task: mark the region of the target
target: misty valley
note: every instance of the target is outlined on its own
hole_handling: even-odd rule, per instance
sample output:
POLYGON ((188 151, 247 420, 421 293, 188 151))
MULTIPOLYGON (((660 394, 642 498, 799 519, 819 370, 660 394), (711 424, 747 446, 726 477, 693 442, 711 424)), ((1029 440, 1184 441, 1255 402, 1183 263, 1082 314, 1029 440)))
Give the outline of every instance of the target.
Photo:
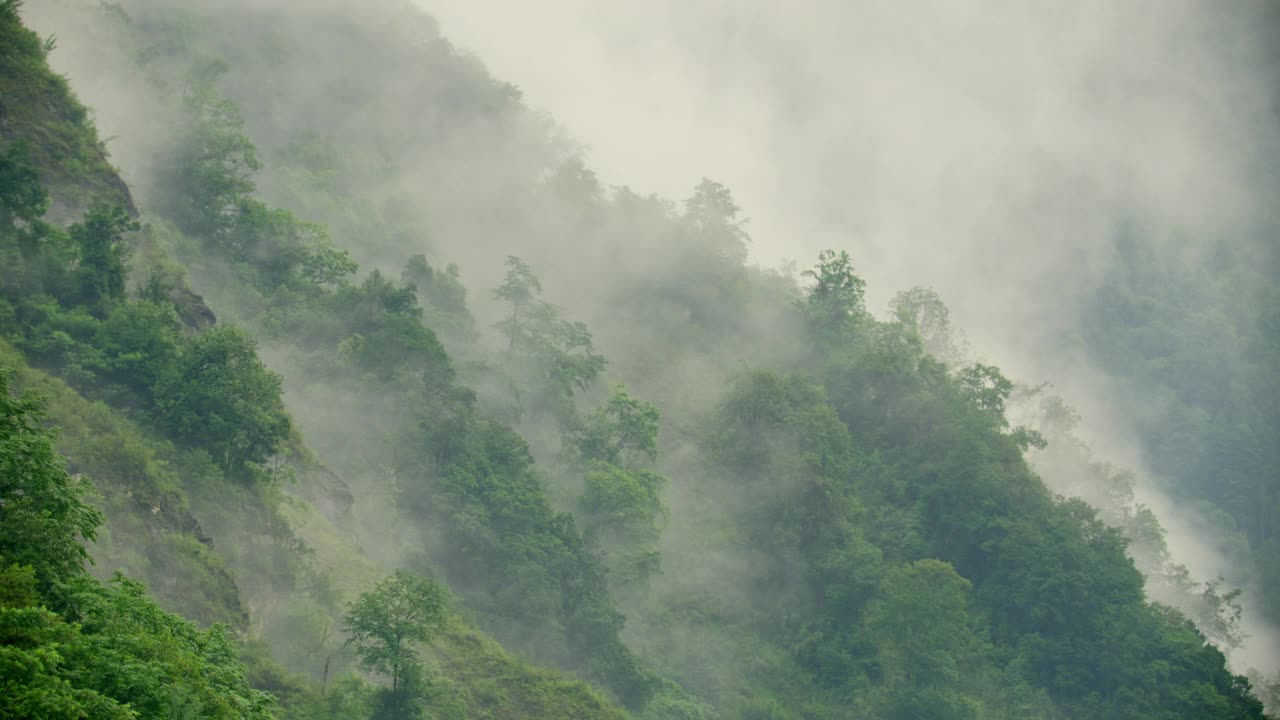
POLYGON ((1280 4, 1141 3, 1156 18, 1124 48, 1106 39, 1132 26, 1105 2, 1045 3, 1033 13, 992 3, 921 3, 919 16, 894 3, 818 1, 795 11, 765 1, 621 6, 548 0, 546 18, 575 23, 518 62, 531 88, 567 87, 591 101, 582 125, 652 129, 600 150, 612 173, 685 176, 659 147, 742 142, 744 158, 716 181, 713 152, 679 199, 604 179, 591 151, 557 107, 486 66, 485 48, 528 48, 527 5, 492 0, 0 0, 0 720, 155 718, 557 720, 1263 720, 1280 717, 1280 225, 1272 205, 1280 186, 1280 4), (688 81, 677 89, 687 115, 770 108, 713 131, 685 123, 637 74, 688 81), (558 68, 613 67, 635 105, 621 106, 558 68), (979 29, 1012 39, 1025 20, 1047 36, 1043 45, 971 43, 979 29), (1057 147, 1011 129, 1021 121, 1065 141, 1057 147), (992 64, 1038 88, 982 79, 992 64), (649 21, 667 29, 649 67, 649 21), (911 99, 885 87, 930 87, 911 99))

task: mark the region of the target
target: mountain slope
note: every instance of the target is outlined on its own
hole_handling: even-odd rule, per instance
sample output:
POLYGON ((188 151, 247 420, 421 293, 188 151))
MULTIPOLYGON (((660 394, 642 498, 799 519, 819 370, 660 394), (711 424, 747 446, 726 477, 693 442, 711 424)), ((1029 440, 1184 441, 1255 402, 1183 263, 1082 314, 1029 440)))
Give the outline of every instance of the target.
MULTIPOLYGON (((507 646, 586 678, 644 717, 1261 717, 1261 707, 1218 652, 1180 613, 1149 603, 1121 536, 1081 502, 1056 499, 1027 467, 1022 453, 1042 439, 1005 418, 1012 385, 995 368, 950 357, 944 307, 925 290, 901 295, 889 320, 873 318, 848 255, 825 253, 804 280, 747 265, 744 221, 727 188, 706 180, 682 206, 602 187, 562 140, 519 105, 516 94, 457 53, 410 7, 390 2, 353 10, 324 3, 295 14, 286 3, 235 3, 214 8, 150 1, 125 4, 104 15, 73 2, 51 15, 102 56, 129 108, 157 109, 146 122, 164 121, 165 137, 149 147, 126 146, 146 229, 135 271, 156 276, 175 263, 218 311, 250 328, 301 433, 279 433, 271 402, 242 417, 216 447, 195 431, 156 427, 207 458, 230 482, 189 490, 214 523, 200 522, 224 548, 262 639, 293 667, 325 682, 324 654, 290 641, 327 633, 328 589, 352 568, 403 567, 447 581, 463 614, 507 646), (283 522, 282 513, 317 547, 314 566, 283 522)), ((441 713, 459 696, 469 712, 621 713, 582 685, 518 667, 463 628, 440 637, 433 652, 439 673, 461 689, 432 697, 441 713)), ((82 370, 88 351, 73 345, 45 363, 99 392, 82 370)), ((173 385, 142 382, 123 398, 146 423, 146 395, 173 385)))
MULTIPOLYGON (((336 673, 353 661, 330 636, 343 601, 368 588, 384 572, 345 537, 342 590, 336 592, 327 574, 340 567, 319 565, 283 517, 315 515, 301 500, 286 500, 275 483, 296 475, 315 485, 332 476, 310 460, 300 437, 287 438, 290 466, 242 463, 231 455, 245 447, 234 433, 225 447, 217 444, 215 409, 191 407, 204 430, 191 437, 169 425, 153 374, 189 353, 217 349, 212 338, 239 342, 232 329, 208 326, 208 309, 194 313, 202 322, 182 326, 177 299, 199 302, 188 289, 157 284, 181 281, 181 272, 152 241, 154 230, 131 234, 129 192, 107 163, 85 112, 43 62, 46 47, 18 23, 15 3, 6 3, 0 16, 7 39, 3 83, 25 90, 4 97, 16 110, 5 114, 3 250, 8 261, 4 286, 5 336, 1 357, 16 386, 44 394, 49 422, 61 428, 58 444, 72 472, 94 478, 96 499, 107 519, 92 550, 99 575, 123 570, 144 579, 166 607, 204 623, 224 623, 242 637, 247 633, 278 641, 271 652, 288 661, 326 648, 336 673), (49 195, 55 208, 89 207, 89 220, 66 230, 41 219, 49 195), (134 297, 124 291, 130 253, 153 271, 134 297), (53 115, 30 111, 18 102, 56 111, 53 115), (110 213, 124 202, 124 215, 110 213)), ((434 701, 476 717, 620 717, 622 713, 582 683, 520 663, 457 617, 433 644, 442 696, 434 701), (503 692, 489 689, 501 680, 503 692)), ((270 658, 254 650, 241 650, 249 662, 248 679, 280 696, 280 711, 290 717, 338 717, 368 705, 374 695, 364 680, 347 680, 323 701, 318 687, 281 671, 270 658)), ((111 687, 99 688, 101 711, 116 700, 147 717, 179 710, 174 698, 147 698, 111 687)), ((251 382, 256 361, 250 344, 234 366, 226 366, 233 382, 251 382)), ((32 687, 20 702, 55 702, 52 690, 32 687)), ((122 627, 110 626, 98 631, 105 642, 129 641, 122 627)), ((234 673, 235 642, 213 631, 234 673)), ((252 717, 275 715, 268 696, 258 695, 252 717)), ((143 605, 141 586, 126 583, 122 601, 143 605)), ((237 434, 254 422, 273 422, 268 396, 264 417, 242 416, 237 434)), ((41 590, 38 601, 61 612, 57 592, 41 590)), ((308 536, 320 538, 325 523, 299 523, 308 536)), ((5 637, 6 652, 28 641, 9 632, 5 637)), ((22 561, 26 557, 7 544, 4 559, 22 561)), ((160 637, 152 652, 177 645, 160 637)), ((202 362, 217 368, 218 354, 206 354, 202 362)), ((250 717, 247 704, 231 716, 250 717)), ((207 706, 199 716, 219 717, 207 706)), ((234 696, 215 688, 226 703, 234 696)), ((188 387, 200 377, 187 375, 188 387)))

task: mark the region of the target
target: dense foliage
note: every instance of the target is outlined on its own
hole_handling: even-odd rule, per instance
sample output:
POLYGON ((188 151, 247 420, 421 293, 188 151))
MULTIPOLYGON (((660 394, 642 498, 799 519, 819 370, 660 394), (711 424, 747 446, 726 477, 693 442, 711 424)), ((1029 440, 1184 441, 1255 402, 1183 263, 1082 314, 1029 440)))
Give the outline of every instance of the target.
POLYGON ((1254 245, 1221 240, 1208 248, 1185 248, 1175 254, 1155 252, 1156 239, 1129 226, 1117 231, 1117 258, 1090 303, 1083 339, 1103 366, 1128 382, 1121 390, 1125 402, 1138 409, 1138 429, 1150 451, 1153 469, 1166 479, 1170 494, 1198 508, 1222 534, 1219 543, 1234 560, 1256 572, 1260 594, 1272 619, 1280 617, 1280 486, 1276 469, 1280 464, 1280 419, 1273 394, 1256 390, 1273 384, 1280 370, 1280 340, 1274 279, 1280 257, 1264 240, 1254 245))
POLYGON ((142 586, 119 575, 107 586, 89 577, 82 566, 88 555, 79 541, 92 539, 102 516, 82 499, 88 483, 69 476, 54 448, 55 432, 41 428, 42 402, 32 395, 12 396, 7 375, 0 375, 0 465, 4 469, 0 498, 0 575, 3 579, 0 618, 0 713, 5 718, 164 717, 176 713, 199 718, 273 718, 272 698, 249 687, 234 644, 223 626, 201 631, 193 623, 161 610, 147 597, 142 586))
MULTIPOLYGON (((349 675, 328 688, 329 670, 348 672, 363 655, 334 631, 343 607, 327 576, 287 523, 280 486, 298 475, 326 475, 308 459, 283 407, 281 378, 262 364, 253 335, 216 319, 156 241, 182 229, 138 223, 128 195, 124 205, 87 204, 84 220, 65 228, 47 220, 66 195, 51 196, 49 181, 74 160, 33 153, 28 134, 94 136, 83 112, 40 126, 11 122, 0 140, 0 247, 5 259, 0 299, 5 340, 0 355, 21 381, 50 391, 55 417, 69 429, 61 441, 75 467, 106 478, 96 498, 109 516, 103 540, 109 567, 134 566, 150 577, 159 598, 204 622, 225 621, 245 632, 249 609, 257 631, 273 643, 272 653, 291 661, 324 659, 315 684, 283 670, 256 645, 241 646, 216 625, 206 633, 154 606, 137 583, 121 578, 100 590, 80 566, 87 557, 79 540, 92 539, 103 516, 79 499, 88 484, 67 478, 46 436, 33 460, 5 452, 6 479, 25 477, 17 462, 38 461, 47 473, 30 477, 34 486, 5 488, 5 588, 24 615, 5 637, 14 646, 5 717, 162 716, 257 717, 277 714, 268 696, 248 689, 245 679, 280 698, 279 714, 297 718, 399 716, 394 698, 349 675), (99 696, 74 684, 90 672, 68 664, 67 648, 101 655, 101 674, 113 663, 132 663, 140 679, 113 677, 123 685, 99 696), (266 596, 292 595, 288 605, 263 607, 266 596), (201 652, 229 669, 201 668, 201 652), (142 653, 151 666, 128 660, 124 652, 142 653), (192 677, 175 675, 164 662, 180 664, 192 677)), ((403 285, 372 275, 356 287, 341 281, 355 266, 330 245, 311 251, 282 250, 269 275, 246 274, 253 288, 301 290, 308 305, 283 303, 264 323, 305 320, 314 342, 323 345, 329 332, 346 341, 339 356, 379 379, 400 375, 404 365, 420 359, 447 377, 451 371, 439 345, 420 321, 415 288, 468 326, 455 268, 436 273, 422 258, 408 262, 403 285), (404 347, 402 354, 386 353, 388 341, 404 347)), ((585 686, 521 664, 475 633, 452 621, 440 644, 471 663, 451 673, 465 677, 473 666, 525 686, 502 697, 472 696, 443 677, 425 700, 430 712, 605 718, 618 712, 585 686)), ((175 211, 174 219, 207 240, 210 257, 260 260, 263 248, 292 242, 315 229, 248 197, 252 183, 225 182, 220 198, 235 205, 191 219, 175 211), (256 243, 249 256, 235 254, 246 234, 256 243)), ((52 101, 78 106, 43 62, 49 49, 18 23, 17 2, 3 5, 4 32, 29 56, 4 67, 9 86, 45 82, 52 101)), ((195 140, 231 153, 253 149, 234 129, 234 106, 210 109, 189 97, 195 140)), ((240 172, 210 149, 199 179, 187 177, 193 194, 240 172)), ((31 430, 37 407, 32 399, 12 400, 5 392, 15 418, 6 428, 31 430)), ((102 154, 96 140, 75 151, 102 154)), ((6 437, 6 443, 29 444, 22 436, 6 437)), ((196 197, 205 210, 217 203, 196 197)))
MULTIPOLYGON (((1161 531, 1138 515, 1052 495, 1024 458, 1062 443, 1081 467, 1112 479, 1046 423, 1013 425, 1014 382, 991 364, 970 361, 937 293, 918 287, 897 295, 885 320, 866 307, 866 285, 848 251, 824 251, 799 277, 748 265, 745 221, 728 188, 704 179, 682 205, 603 186, 563 143, 413 9, 394 0, 296 15, 287 3, 63 2, 42 9, 98 51, 122 93, 170 128, 131 160, 140 213, 109 169, 84 112, 45 63, 51 49, 20 25, 13 0, 0 4, 2 81, 69 109, 59 118, 0 124, 0 326, 4 357, 24 383, 51 388, 70 464, 104 478, 92 508, 84 481, 67 474, 32 397, 4 391, 0 544, 4 713, 52 716, 623 718, 1263 718, 1263 708, 1214 643, 1233 637, 1223 601, 1195 620, 1150 599, 1133 558, 1161 531), (103 585, 84 571, 84 545, 101 526, 110 566, 140 567, 158 599, 210 628, 168 614, 124 576, 103 585), (62 137, 79 165, 49 152, 38 133, 62 137), (481 632, 532 661, 578 676, 578 680, 516 660, 481 632), (421 67, 379 83, 387 67, 421 67), (85 172, 78 196, 61 179, 85 172)), ((1262 444, 1213 501, 1240 519, 1252 547, 1274 541, 1265 471, 1276 464, 1262 444)), ((1246 390, 1263 383, 1271 345, 1257 340, 1231 405, 1210 416, 1268 417, 1246 390)), ((1206 424, 1188 425, 1178 462, 1214 463, 1223 441, 1206 424)), ((1097 347, 1149 352, 1113 322, 1097 322, 1097 347)), ((1196 372, 1170 378, 1191 417, 1217 397, 1193 396, 1196 372)), ((1116 279, 1104 293, 1157 293, 1158 284, 1116 279)), ((1103 319, 1125 303, 1113 298, 1099 304, 1103 319)))

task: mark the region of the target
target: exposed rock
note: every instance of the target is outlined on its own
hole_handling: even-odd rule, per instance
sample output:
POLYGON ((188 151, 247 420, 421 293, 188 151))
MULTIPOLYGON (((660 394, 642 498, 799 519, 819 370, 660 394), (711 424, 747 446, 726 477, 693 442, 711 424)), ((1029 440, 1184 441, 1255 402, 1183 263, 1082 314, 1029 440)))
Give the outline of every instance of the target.
POLYGON ((201 332, 215 325, 217 320, 215 315, 200 295, 197 294, 184 284, 169 287, 168 297, 173 303, 184 326, 195 333, 201 332))

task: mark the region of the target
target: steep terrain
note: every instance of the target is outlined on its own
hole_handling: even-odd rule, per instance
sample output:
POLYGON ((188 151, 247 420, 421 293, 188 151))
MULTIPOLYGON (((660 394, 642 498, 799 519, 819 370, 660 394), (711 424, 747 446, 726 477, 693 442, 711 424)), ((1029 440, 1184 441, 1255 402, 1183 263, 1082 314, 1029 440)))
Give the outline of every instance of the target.
MULTIPOLYGON (((682 205, 601 186, 557 129, 440 36, 430 19, 394 0, 353 7, 339 3, 236 2, 206 6, 150 0, 105 5, 56 0, 23 10, 63 45, 55 50, 19 25, 16 2, 4 3, 3 96, 3 356, 17 386, 43 388, 71 470, 95 481, 105 529, 93 550, 100 572, 127 569, 171 612, 233 628, 242 662, 234 692, 250 695, 265 716, 636 717, 654 718, 1073 717, 1263 718, 1263 708, 1213 643, 1232 637, 1229 597, 1184 612, 1150 602, 1130 551, 1134 524, 1049 492, 1023 456, 1070 440, 1009 422, 1014 386, 996 368, 966 359, 937 294, 919 287, 899 294, 883 320, 865 307, 865 287, 847 253, 825 252, 801 277, 749 265, 744 221, 727 188, 705 180, 682 205), (379 580, 397 568, 447 585, 453 596, 418 657, 379 660, 359 649, 353 603, 384 597, 379 580), (62 57, 97 109, 130 192, 111 169, 86 113, 45 63, 62 57)), ((66 681, 126 703, 129 697, 72 672, 66 681)), ((75 621, 55 592, 13 606, 45 606, 75 621)), ((28 558, 0 547, 19 574, 28 558)))
MULTIPOLYGON (((257 362, 250 338, 233 327, 212 324, 212 314, 182 282, 181 272, 152 241, 153 229, 139 229, 128 190, 110 167, 85 110, 44 63, 48 45, 19 25, 14 2, 1 9, 6 115, 3 142, 4 344, 0 344, 7 403, 20 388, 43 398, 6 406, 6 498, 34 497, 37 502, 77 503, 44 495, 63 482, 75 493, 83 475, 94 488, 87 496, 102 512, 59 531, 97 539, 89 548, 95 574, 108 579, 118 570, 143 580, 159 603, 203 625, 219 624, 206 641, 183 621, 146 605, 140 584, 115 579, 121 590, 102 590, 70 570, 43 570, 47 563, 81 563, 46 552, 33 563, 40 542, 14 499, 5 504, 5 647, 6 717, 108 717, 169 715, 183 708, 199 717, 348 716, 378 704, 372 688, 358 678, 344 680, 328 693, 277 666, 266 652, 286 660, 321 657, 327 679, 349 671, 354 658, 332 635, 344 601, 369 588, 387 571, 363 556, 357 545, 302 501, 280 493, 293 478, 321 488, 333 475, 314 462, 279 407, 279 381, 257 362), (57 448, 73 477, 59 480, 59 460, 44 460, 52 485, 24 485, 26 433, 38 422, 58 427, 57 448), (118 643, 123 653, 150 653, 154 667, 138 666, 136 679, 111 674, 109 656, 83 658, 80 643, 118 643), (74 599, 96 592, 129 617, 102 621, 141 624, 96 626, 100 617, 74 599), (84 638, 68 638, 53 614, 31 626, 33 605, 42 605, 83 627, 84 638), (87 219, 66 229, 44 221, 87 207, 87 219), (185 391, 167 401, 160 387, 178 391, 168 373, 181 373, 185 391), (187 675, 175 668, 195 660, 222 664, 226 669, 187 667, 187 675), (269 652, 257 639, 237 650, 234 637, 276 640, 269 652), (190 412, 198 430, 184 432, 177 412, 190 412), (232 684, 192 685, 225 671, 232 684), (169 689, 131 684, 150 673, 169 689), (279 697, 249 691, 242 677, 279 697), (295 458, 287 467, 262 453, 295 458), (325 542, 342 546, 341 554, 329 557, 325 542), (301 537, 315 538, 320 550, 312 550, 301 537), (144 281, 138 271, 143 264, 153 268, 144 281), (125 288, 129 277, 140 280, 135 291, 125 288)), ((434 640, 435 703, 472 717, 607 717, 621 713, 582 683, 522 664, 456 616, 434 640)))

